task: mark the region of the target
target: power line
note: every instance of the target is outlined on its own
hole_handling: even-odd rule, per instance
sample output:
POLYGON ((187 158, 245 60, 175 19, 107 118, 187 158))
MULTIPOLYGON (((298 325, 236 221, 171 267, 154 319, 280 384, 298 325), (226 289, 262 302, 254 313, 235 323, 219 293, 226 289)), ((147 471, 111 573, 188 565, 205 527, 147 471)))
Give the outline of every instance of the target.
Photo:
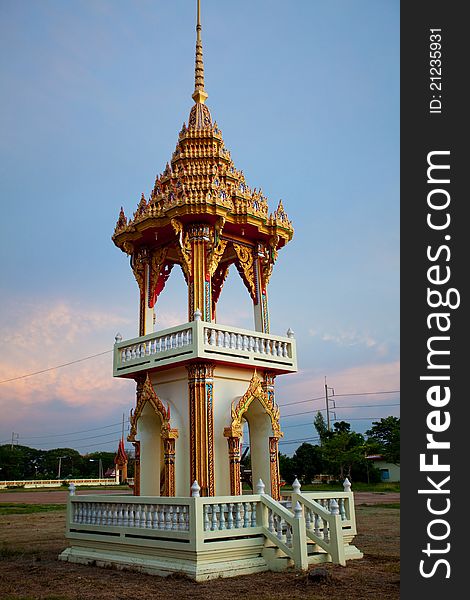
POLYGON ((103 352, 72 361, 48 368, 27 374, 23 375, 0 381, 0 385, 1 384, 14 381, 19 380, 30 377, 47 372, 78 363, 94 358, 113 352, 113 350, 108 350, 103 352))
MULTIPOLYGON (((120 422, 109 425, 76 432, 72 432, 57 434, 48 434, 41 436, 31 436, 21 437, 25 440, 36 439, 42 439, 46 438, 64 436, 73 435, 90 432, 117 426, 122 424, 120 422)), ((129 423, 129 420, 126 422, 129 423)))
POLYGON ((340 394, 334 394, 334 397, 355 396, 374 395, 384 394, 397 393, 401 392, 399 390, 392 390, 388 391, 368 392, 360 393, 340 394))
POLYGON ((318 397, 310 399, 292 402, 290 402, 286 404, 281 404, 278 406, 289 406, 302 403, 312 402, 325 399, 324 398, 324 396, 320 396, 322 397, 318 397))

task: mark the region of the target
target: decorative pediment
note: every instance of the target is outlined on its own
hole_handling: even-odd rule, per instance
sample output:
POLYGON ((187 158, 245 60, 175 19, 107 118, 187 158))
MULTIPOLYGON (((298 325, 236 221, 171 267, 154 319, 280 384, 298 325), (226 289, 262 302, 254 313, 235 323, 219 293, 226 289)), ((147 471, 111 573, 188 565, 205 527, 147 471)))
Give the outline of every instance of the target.
POLYGON ((232 403, 231 412, 231 417, 232 421, 230 427, 224 428, 224 437, 241 437, 242 433, 242 419, 251 404, 254 400, 258 400, 270 418, 273 431, 273 437, 279 438, 283 436, 279 424, 280 412, 279 408, 275 402, 273 395, 268 393, 265 389, 263 382, 255 371, 253 375, 248 388, 244 395, 236 402, 232 403))
POLYGON ((137 380, 137 398, 135 410, 131 409, 130 416, 130 432, 128 436, 128 441, 134 442, 137 434, 137 424, 139 419, 146 404, 149 402, 153 409, 162 421, 161 432, 162 437, 169 438, 178 438, 178 429, 171 429, 170 420, 170 406, 165 407, 163 403, 157 395, 152 385, 148 372, 146 375, 137 380))

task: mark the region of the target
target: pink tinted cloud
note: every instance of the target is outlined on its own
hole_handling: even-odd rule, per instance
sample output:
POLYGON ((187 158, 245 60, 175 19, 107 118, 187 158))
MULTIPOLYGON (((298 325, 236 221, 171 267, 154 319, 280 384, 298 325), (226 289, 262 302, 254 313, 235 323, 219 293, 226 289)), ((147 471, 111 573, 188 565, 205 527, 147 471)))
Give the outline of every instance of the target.
MULTIPOLYGON (((111 313, 75 306, 65 301, 50 305, 37 306, 32 313, 24 309, 18 319, 5 327, 0 361, 0 381, 10 379, 59 365, 112 349, 116 329, 128 322, 123 317, 111 313)), ((101 356, 82 362, 36 375, 4 383, 0 387, 0 403, 4 411, 22 405, 37 405, 56 399, 65 404, 75 405, 112 404, 117 390, 122 389, 122 383, 112 379, 112 352, 101 356)))

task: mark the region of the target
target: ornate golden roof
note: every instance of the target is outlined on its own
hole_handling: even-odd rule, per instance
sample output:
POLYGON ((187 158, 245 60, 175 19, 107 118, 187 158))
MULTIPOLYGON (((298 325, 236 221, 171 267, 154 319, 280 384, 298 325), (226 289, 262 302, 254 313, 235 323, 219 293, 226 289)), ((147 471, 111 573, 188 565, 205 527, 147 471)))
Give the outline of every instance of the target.
POLYGON ((177 218, 183 223, 198 222, 213 224, 222 217, 224 232, 254 242, 271 240, 276 237, 275 248, 280 248, 292 238, 293 229, 281 201, 274 212, 269 212, 268 201, 261 189, 252 188, 247 184, 243 172, 235 167, 229 151, 225 146, 220 128, 212 119, 209 109, 205 104, 208 95, 205 90, 199 3, 198 5, 195 75, 195 89, 192 95, 195 103, 190 112, 188 123, 183 124, 173 156, 161 174, 157 176, 149 197, 142 196, 132 218, 127 219, 122 208, 114 231, 113 240, 118 247, 130 254, 139 246, 151 242, 155 246, 155 236, 161 237, 162 241, 173 235, 174 231, 170 224, 172 219, 177 218))

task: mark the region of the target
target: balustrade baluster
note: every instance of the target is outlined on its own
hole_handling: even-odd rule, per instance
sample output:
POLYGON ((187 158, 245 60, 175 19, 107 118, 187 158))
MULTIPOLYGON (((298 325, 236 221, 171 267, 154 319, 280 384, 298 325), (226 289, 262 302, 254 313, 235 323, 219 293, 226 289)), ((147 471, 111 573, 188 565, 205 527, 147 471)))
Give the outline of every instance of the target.
POLYGON ((226 332, 225 334, 224 345, 225 348, 230 348, 230 333, 226 332))
POLYGON ((160 507, 158 523, 158 528, 160 529, 164 529, 165 525, 165 516, 164 505, 161 505, 160 507))
POLYGON ((254 341, 253 352, 255 353, 259 353, 259 339, 256 337, 254 337, 254 341))
POLYGON ((219 509, 219 529, 222 530, 226 529, 226 523, 224 511, 225 511, 226 505, 224 504, 220 504, 218 505, 219 509))
POLYGON ((339 498, 338 501, 341 520, 346 520, 347 518, 345 507, 345 499, 343 498, 339 498))
POLYGON ((249 527, 250 523, 249 516, 249 504, 250 503, 247 502, 243 503, 244 510, 243 519, 243 527, 249 527))
POLYGON ((233 513, 234 505, 233 503, 229 503, 228 506, 227 525, 227 529, 233 529, 233 513))
POLYGON ((259 350, 261 354, 265 354, 266 353, 265 346, 265 341, 262 337, 259 341, 260 350, 259 350))
POLYGON ((184 531, 188 529, 187 526, 187 521, 186 506, 183 506, 180 512, 180 530, 184 531))
POLYGON ((306 529, 310 530, 312 527, 312 517, 311 510, 307 507, 305 507, 305 513, 306 529))
POLYGON ((211 525, 211 530, 213 531, 218 529, 217 518, 217 509, 215 504, 211 505, 212 514, 211 525))
POLYGON ((135 527, 140 527, 140 522, 141 504, 137 505, 134 514, 134 519, 135 527))
POLYGON ((252 502, 251 505, 251 527, 256 527, 257 525, 256 505, 256 502, 252 502))
POLYGON ((276 516, 276 523, 277 537, 279 540, 284 541, 283 528, 283 520, 281 516, 277 515, 276 516))
POLYGON ((204 531, 208 531, 210 527, 209 514, 209 507, 206 503, 203 507, 203 523, 204 531))
POLYGON ((144 528, 147 527, 147 516, 146 507, 144 503, 140 512, 140 521, 139 526, 144 528))
POLYGON ((243 335, 243 342, 242 349, 246 351, 249 349, 249 340, 247 335, 243 335))
POLYGON ((288 357, 288 344, 289 343, 285 342, 283 344, 283 357, 288 357))
POLYGON ((274 518, 272 509, 269 508, 268 511, 268 529, 272 534, 275 530, 274 523, 274 518))
POLYGON ((120 351, 121 359, 121 363, 125 363, 126 361, 126 350, 124 349, 120 351))
POLYGON ((91 503, 90 524, 96 524, 96 503, 91 503))
POLYGON ((288 522, 286 525, 286 544, 288 547, 292 547, 292 531, 291 526, 288 522))
POLYGON ((328 543, 329 541, 329 535, 328 522, 324 519, 322 519, 323 523, 323 537, 324 541, 328 543))
POLYGON ((147 356, 151 354, 151 342, 150 340, 145 343, 145 355, 147 355, 147 356))
POLYGON ((320 528, 321 520, 320 516, 316 513, 315 512, 314 530, 315 536, 316 534, 319 538, 320 536, 320 528))
POLYGON ((135 509, 133 504, 129 504, 128 519, 128 523, 129 527, 134 527, 135 525, 135 516, 134 511, 135 509))
POLYGON ((123 526, 126 527, 129 525, 129 505, 127 504, 124 505, 123 518, 123 526))
POLYGON ((154 528, 153 527, 153 515, 154 507, 152 504, 147 506, 146 521, 146 527, 150 529, 154 528))
POLYGON ((235 526, 236 528, 240 528, 241 524, 241 503, 239 502, 236 503, 235 516, 235 526))
POLYGON ((212 345, 216 345, 216 333, 214 329, 211 329, 210 331, 209 344, 212 345))
POLYGON ((188 330, 188 345, 191 345, 192 343, 192 329, 188 330))
POLYGON ((168 507, 167 505, 166 510, 165 530, 171 530, 172 526, 173 508, 172 506, 168 507))

